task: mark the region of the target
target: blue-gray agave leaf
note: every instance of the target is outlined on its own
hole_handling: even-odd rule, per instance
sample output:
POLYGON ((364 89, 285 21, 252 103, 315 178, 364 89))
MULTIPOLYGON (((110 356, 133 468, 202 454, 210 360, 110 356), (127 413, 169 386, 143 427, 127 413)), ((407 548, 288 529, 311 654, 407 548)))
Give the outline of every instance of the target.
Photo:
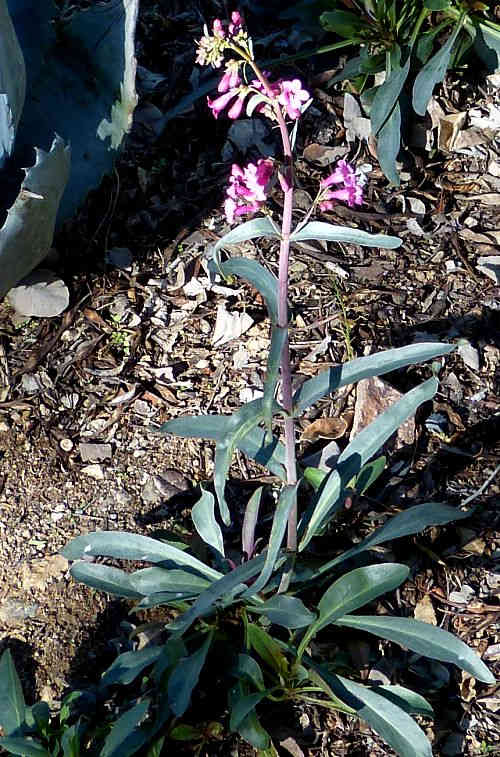
POLYGON ((15 139, 16 132, 24 103, 26 84, 26 73, 24 60, 18 40, 6 6, 6 0, 0 0, 0 27, 1 33, 0 56, 0 169, 2 169, 7 157, 11 155, 15 139))

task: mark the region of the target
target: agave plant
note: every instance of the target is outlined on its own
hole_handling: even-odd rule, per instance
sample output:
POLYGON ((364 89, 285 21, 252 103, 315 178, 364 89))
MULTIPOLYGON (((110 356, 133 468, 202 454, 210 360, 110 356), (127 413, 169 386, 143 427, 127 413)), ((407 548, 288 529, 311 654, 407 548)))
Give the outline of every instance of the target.
POLYGON ((73 215, 89 191, 98 185, 103 175, 110 171, 124 136, 130 129, 137 98, 135 90, 136 61, 134 55, 134 37, 139 0, 119 0, 62 18, 52 2, 39 3, 34 0, 0 0, 0 168, 2 180, 0 194, 0 297, 4 296, 16 283, 42 261, 51 247, 55 227, 73 215))

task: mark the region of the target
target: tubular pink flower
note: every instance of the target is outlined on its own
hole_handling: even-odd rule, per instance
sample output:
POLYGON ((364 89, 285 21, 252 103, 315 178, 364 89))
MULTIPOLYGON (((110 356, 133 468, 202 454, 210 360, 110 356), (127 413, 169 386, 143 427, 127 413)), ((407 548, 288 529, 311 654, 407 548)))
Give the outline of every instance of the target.
POLYGON ((241 83, 241 79, 238 72, 239 65, 237 61, 229 61, 226 65, 226 69, 218 85, 218 92, 224 93, 239 86, 241 83))
POLYGON ((238 90, 231 90, 219 96, 219 97, 212 101, 208 96, 207 99, 208 106, 211 110, 213 115, 216 120, 222 111, 233 99, 233 98, 239 94, 238 90))
POLYGON ((278 83, 280 87, 280 92, 277 98, 279 103, 284 106, 289 117, 295 120, 299 118, 301 114, 301 109, 303 104, 310 99, 310 95, 306 90, 302 88, 302 82, 298 79, 292 80, 283 80, 278 83))
POLYGON ((349 183, 355 181, 355 173, 352 166, 344 160, 339 160, 335 169, 332 174, 325 179, 323 179, 320 183, 321 188, 329 188, 332 184, 349 183))
POLYGON ((243 108, 244 102, 246 95, 244 92, 239 94, 237 98, 228 110, 226 115, 231 119, 237 119, 241 114, 243 108))
POLYGON ((324 200, 320 204, 321 210, 331 210, 333 206, 332 200, 337 200, 345 202, 351 207, 355 205, 361 205, 363 202, 363 191, 361 186, 357 184, 353 184, 351 185, 347 185, 343 188, 333 191, 329 191, 324 196, 324 200))
POLYGON ((243 21, 242 17, 239 11, 233 11, 231 15, 231 22, 228 27, 229 33, 232 36, 236 35, 242 29, 243 21))
POLYGON ((220 19, 215 19, 213 22, 213 35, 221 38, 225 38, 225 33, 222 22, 220 19))
POLYGON ((265 202, 267 197, 267 188, 274 169, 273 164, 271 160, 260 159, 256 164, 250 163, 243 169, 237 164, 233 164, 226 193, 226 198, 224 206, 226 217, 229 223, 233 223, 236 216, 257 212, 265 202))

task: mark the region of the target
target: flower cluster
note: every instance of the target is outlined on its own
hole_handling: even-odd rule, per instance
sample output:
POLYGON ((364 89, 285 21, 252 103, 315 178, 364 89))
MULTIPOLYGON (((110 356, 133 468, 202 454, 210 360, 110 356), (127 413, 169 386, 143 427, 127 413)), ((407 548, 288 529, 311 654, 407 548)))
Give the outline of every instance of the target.
POLYGON ((237 216, 258 211, 266 201, 267 196, 266 191, 273 173, 273 161, 266 159, 259 159, 256 164, 250 163, 243 169, 237 164, 232 165, 231 174, 229 178, 229 185, 226 191, 227 195, 224 206, 227 220, 231 225, 237 216))
POLYGON ((322 211, 331 210, 334 205, 334 201, 344 201, 351 207, 355 205, 361 205, 363 201, 363 188, 364 182, 361 177, 356 175, 352 166, 344 160, 340 160, 332 174, 321 181, 320 185, 319 206, 322 211), (339 188, 334 190, 330 190, 331 185, 344 185, 339 188))
POLYGON ((204 34, 201 39, 197 42, 197 53, 196 62, 201 66, 210 65, 215 68, 219 68, 222 64, 224 59, 224 51, 234 42, 239 45, 244 49, 248 49, 248 36, 243 27, 243 21, 241 15, 238 11, 234 11, 231 15, 231 22, 227 26, 219 19, 215 19, 212 26, 212 34, 210 34, 207 26, 204 26, 204 34))

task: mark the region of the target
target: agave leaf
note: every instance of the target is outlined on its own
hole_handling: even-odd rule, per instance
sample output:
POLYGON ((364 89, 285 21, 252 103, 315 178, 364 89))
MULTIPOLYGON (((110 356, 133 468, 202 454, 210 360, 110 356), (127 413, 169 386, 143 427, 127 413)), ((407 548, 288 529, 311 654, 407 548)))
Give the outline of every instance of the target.
POLYGON ((26 87, 26 72, 24 58, 10 17, 7 9, 6 0, 0 0, 0 27, 1 33, 0 56, 0 169, 2 169, 7 159, 12 154, 16 133, 24 103, 26 87))
POLYGON ((222 574, 206 565, 201 561, 180 549, 143 535, 132 533, 113 531, 104 531, 81 535, 71 540, 61 552, 68 560, 77 560, 89 556, 105 556, 120 559, 158 563, 164 562, 188 567, 211 579, 219 579, 222 574))
POLYGON ((343 491, 351 480, 377 451, 408 417, 415 413, 419 405, 433 397, 438 387, 438 380, 433 377, 409 392, 380 415, 357 435, 344 450, 338 458, 336 466, 322 484, 318 499, 306 512, 298 528, 303 534, 298 550, 303 550, 311 539, 343 504, 343 491))
POLYGON ((144 596, 132 588, 130 581, 130 574, 120 569, 109 566, 97 564, 79 560, 72 565, 70 572, 73 577, 76 580, 101 591, 117 596, 139 599, 144 596))
POLYGON ((272 223, 268 216, 250 220, 242 224, 240 224, 225 235, 216 243, 213 249, 214 259, 218 268, 221 268, 220 250, 224 247, 258 237, 279 238, 279 234, 276 228, 272 223))
POLYGON ((202 490, 202 495, 198 502, 193 506, 191 514, 194 525, 199 535, 203 541, 212 547, 224 558, 224 542, 221 529, 215 517, 214 506, 214 498, 212 494, 206 490, 202 490))
POLYGON ((337 619, 334 624, 363 630, 402 645, 418 654, 432 658, 442 662, 452 663, 463 669, 482 682, 490 684, 495 683, 495 678, 477 654, 462 641, 452 634, 438 627, 415 619, 380 616, 347 616, 337 619))
POLYGON ((130 683, 147 667, 157 661, 162 652, 162 646, 149 646, 142 649, 130 651, 120 654, 102 676, 100 682, 101 687, 111 686, 117 684, 126 685, 130 683))
POLYGON ((273 521, 265 558, 265 562, 261 573, 257 579, 245 593, 244 596, 248 597, 256 594, 264 588, 272 574, 278 557, 283 539, 286 529, 289 514, 296 501, 297 491, 299 485, 298 483, 293 486, 285 486, 282 490, 276 508, 273 521))
POLYGON ((189 656, 181 659, 169 677, 168 686, 168 702, 171 709, 176 717, 182 716, 188 708, 191 698, 192 693, 198 682, 201 671, 205 663, 207 655, 213 639, 213 633, 208 633, 205 640, 198 650, 189 656))
POLYGON ((210 580, 187 570, 169 569, 158 567, 151 567, 135 571, 129 575, 129 585, 143 596, 151 595, 162 592, 181 593, 186 594, 197 595, 211 584, 210 580))
POLYGON ((60 201, 68 180, 70 167, 70 150, 59 137, 56 136, 48 153, 40 149, 35 150, 35 163, 26 172, 19 194, 10 208, 3 226, 0 230, 0 299, 13 286, 43 260, 51 246, 54 232, 56 216, 60 201))
POLYGON ((379 528, 358 544, 337 557, 321 566, 319 574, 326 573, 340 563, 353 557, 379 544, 413 534, 417 534, 430 526, 441 526, 452 521, 470 517, 472 510, 459 510, 449 505, 444 505, 439 502, 427 502, 421 505, 416 505, 390 518, 379 528))
POLYGON ((357 229, 353 229, 342 226, 338 226, 324 222, 312 221, 292 233, 290 237, 290 242, 306 240, 322 240, 349 243, 365 246, 393 249, 397 248, 401 245, 402 240, 396 237, 380 234, 373 234, 357 229))
POLYGON ((16 731, 25 722, 26 707, 20 680, 18 675, 9 649, 6 649, 0 659, 0 725, 5 735, 8 736, 16 731))
POLYGON ((423 362, 449 353, 455 350, 455 345, 431 342, 411 345, 383 351, 364 357, 355 359, 322 372, 315 377, 304 382, 294 396, 294 411, 297 415, 325 396, 346 385, 374 376, 380 376, 406 366, 423 362))
POLYGON ((146 699, 134 706, 121 715, 113 725, 111 730, 106 739, 101 752, 101 757, 128 757, 136 753, 139 749, 146 741, 148 735, 146 731, 139 728, 141 722, 147 715, 150 703, 150 700, 146 699))
POLYGON ((424 116, 435 85, 443 81, 450 61, 453 46, 458 35, 462 27, 465 16, 461 16, 455 28, 447 41, 441 48, 424 66, 419 72, 415 80, 413 88, 413 108, 419 115, 424 116))
MULTIPOLYGON (((242 257, 233 257, 220 265, 220 270, 225 277, 235 275, 247 281, 261 294, 265 301, 272 324, 276 325, 278 321, 278 281, 275 276, 262 266, 257 261, 242 257)), ((226 239, 227 235, 222 239, 226 239)))

